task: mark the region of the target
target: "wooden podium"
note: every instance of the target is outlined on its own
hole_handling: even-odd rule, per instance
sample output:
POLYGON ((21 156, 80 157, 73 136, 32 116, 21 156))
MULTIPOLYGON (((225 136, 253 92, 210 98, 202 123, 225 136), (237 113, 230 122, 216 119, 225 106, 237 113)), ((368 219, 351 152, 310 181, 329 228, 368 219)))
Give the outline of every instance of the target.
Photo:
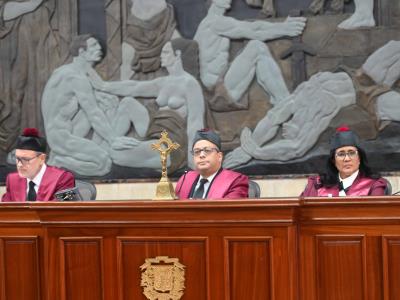
POLYGON ((182 299, 190 300, 205 299, 216 300, 301 299, 306 300, 353 299, 400 299, 400 200, 382 197, 363 199, 291 199, 216 201, 185 201, 163 202, 144 201, 120 202, 32 203, 0 203, 0 300, 98 300, 147 299, 144 294, 143 267, 147 260, 162 257, 176 259, 184 270, 184 287, 182 299))

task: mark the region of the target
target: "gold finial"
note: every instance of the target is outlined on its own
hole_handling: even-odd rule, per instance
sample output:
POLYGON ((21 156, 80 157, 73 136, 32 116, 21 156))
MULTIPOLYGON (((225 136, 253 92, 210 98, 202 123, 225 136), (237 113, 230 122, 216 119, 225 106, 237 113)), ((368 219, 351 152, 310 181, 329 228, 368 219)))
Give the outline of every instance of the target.
POLYGON ((167 159, 171 152, 179 148, 181 146, 178 144, 173 142, 168 136, 168 131, 163 130, 161 134, 161 138, 157 141, 159 142, 151 144, 152 149, 160 152, 160 156, 162 168, 162 173, 160 181, 157 186, 156 195, 155 200, 171 200, 175 199, 175 193, 172 184, 169 180, 167 174, 167 159))

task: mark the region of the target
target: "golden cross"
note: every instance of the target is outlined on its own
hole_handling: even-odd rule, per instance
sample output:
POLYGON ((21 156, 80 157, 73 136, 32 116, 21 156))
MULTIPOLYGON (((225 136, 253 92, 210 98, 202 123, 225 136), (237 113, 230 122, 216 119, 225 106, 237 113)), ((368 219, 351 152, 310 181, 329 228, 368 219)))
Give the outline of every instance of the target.
POLYGON ((160 152, 160 155, 162 167, 162 178, 167 176, 167 158, 171 151, 173 151, 179 148, 180 146, 179 144, 172 142, 172 141, 168 136, 168 132, 164 129, 161 134, 161 138, 159 139, 157 143, 153 143, 151 146, 153 150, 156 150, 160 152))

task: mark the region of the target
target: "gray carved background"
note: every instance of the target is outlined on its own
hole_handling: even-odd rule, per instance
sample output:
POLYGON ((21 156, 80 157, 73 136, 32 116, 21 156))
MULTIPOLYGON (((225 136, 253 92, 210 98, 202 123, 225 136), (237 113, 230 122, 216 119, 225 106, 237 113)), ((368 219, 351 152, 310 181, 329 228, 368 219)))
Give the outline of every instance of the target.
MULTIPOLYGON (((44 130, 40 107, 40 101, 44 86, 54 69, 72 60, 67 50, 72 37, 77 34, 95 33, 104 48, 106 55, 96 69, 104 80, 118 80, 121 61, 121 46, 125 28, 128 5, 125 0, 84 0, 76 1, 47 0, 35 11, 10 22, 0 22, 0 110, 0 181, 4 182, 6 174, 16 168, 7 162, 7 156, 15 145, 15 139, 23 127, 34 126, 44 130)), ((320 15, 309 15, 307 10, 312 0, 275 0, 276 17, 266 18, 259 8, 249 7, 244 0, 233 0, 232 7, 227 15, 242 20, 282 21, 287 16, 301 10, 308 20, 300 41, 314 50, 314 56, 307 55, 304 62, 307 79, 319 72, 358 69, 374 51, 385 45, 390 40, 400 41, 400 0, 374 0, 374 14, 377 26, 352 30, 338 30, 337 25, 354 11, 354 1, 345 2, 343 13, 329 13, 330 0, 326 0, 324 13, 320 15)), ((378 124, 371 113, 357 103, 342 109, 319 138, 317 143, 303 156, 287 162, 252 160, 236 169, 250 175, 308 174, 322 171, 328 151, 328 141, 335 128, 342 124, 347 124, 361 136, 371 164, 378 171, 398 171, 400 167, 400 122, 378 124)), ((248 92, 248 107, 240 110, 227 111, 212 102, 213 94, 202 86, 206 107, 205 126, 218 130, 223 140, 223 150, 229 152, 240 145, 240 134, 243 127, 254 129, 271 107, 268 97, 254 80, 248 92)), ((191 41, 201 20, 205 17, 211 1, 201 0, 168 0, 174 7, 177 28, 182 37, 191 41)), ((299 68, 292 56, 282 60, 281 56, 297 39, 286 38, 266 42, 281 70, 290 92, 294 91, 300 78, 293 76, 292 68, 299 68)), ((105 176, 90 178, 111 180, 158 177, 160 170, 126 167, 113 165, 112 170, 105 176)), ((199 80, 198 56, 184 58, 184 68, 199 80)), ((230 57, 235 57, 247 42, 240 40, 231 41, 230 57)), ((182 165, 169 176, 178 177, 187 167, 182 165)), ((154 101, 142 101, 151 112, 154 108, 154 101)), ((399 80, 391 89, 399 91, 399 80)))

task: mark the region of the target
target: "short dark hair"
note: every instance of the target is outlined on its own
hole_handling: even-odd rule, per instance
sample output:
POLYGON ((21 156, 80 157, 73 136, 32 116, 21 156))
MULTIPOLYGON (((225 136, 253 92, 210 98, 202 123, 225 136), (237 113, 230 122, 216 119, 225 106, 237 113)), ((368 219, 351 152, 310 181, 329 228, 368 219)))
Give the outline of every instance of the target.
POLYGON ((78 35, 73 38, 70 47, 70 54, 75 57, 79 55, 79 49, 83 48, 85 51, 87 48, 87 40, 91 38, 95 38, 97 41, 97 39, 94 35, 90 34, 81 34, 83 35, 78 35))

